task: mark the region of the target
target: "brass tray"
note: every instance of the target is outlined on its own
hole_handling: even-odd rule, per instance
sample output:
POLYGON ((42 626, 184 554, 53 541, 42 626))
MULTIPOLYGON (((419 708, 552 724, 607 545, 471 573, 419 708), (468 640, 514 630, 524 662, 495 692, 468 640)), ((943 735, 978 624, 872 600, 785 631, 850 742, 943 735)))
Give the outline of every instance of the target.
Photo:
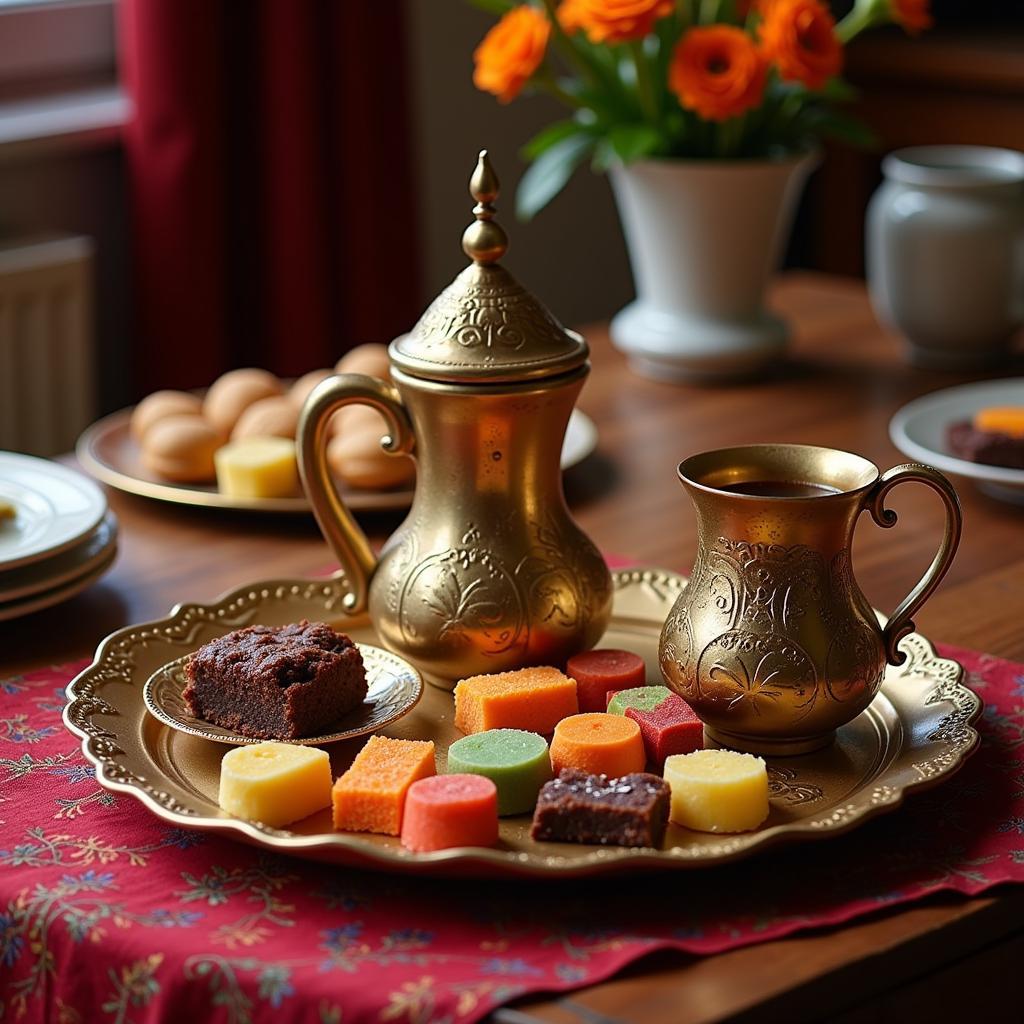
MULTIPOLYGON (((158 816, 180 827, 212 831, 281 852, 339 863, 418 873, 563 877, 652 868, 691 868, 729 861, 770 845, 838 834, 900 804, 908 790, 934 785, 954 772, 979 741, 973 725, 982 701, 962 683, 963 670, 956 662, 938 657, 929 642, 915 633, 903 642, 907 663, 889 670, 880 692, 870 707, 841 731, 834 746, 808 755, 769 760, 773 806, 767 822, 755 832, 729 836, 696 833, 671 825, 661 850, 609 848, 533 842, 529 837, 529 816, 502 819, 500 845, 492 849, 467 848, 411 855, 392 837, 334 832, 326 809, 287 831, 233 818, 220 811, 216 802, 219 762, 228 747, 172 730, 146 713, 141 695, 147 679, 161 666, 216 636, 249 623, 283 624, 305 618, 332 621, 362 643, 377 641, 366 619, 346 619, 342 610, 342 590, 336 581, 272 581, 234 590, 211 605, 181 604, 164 620, 118 630, 100 644, 94 663, 71 682, 64 721, 78 735, 103 787, 135 796, 158 816)), ((657 644, 661 625, 686 579, 657 569, 614 572, 615 612, 602 644, 635 650, 647 659, 649 678, 657 680, 657 644)), ((429 685, 415 710, 384 731, 399 738, 434 738, 439 747, 438 768, 443 771, 447 746, 458 735, 452 724, 452 696, 446 691, 429 685)), ((334 773, 342 772, 363 742, 359 740, 331 745, 334 773)))
MULTIPOLYGON (((242 498, 224 495, 212 484, 194 485, 167 482, 149 473, 142 464, 137 442, 130 436, 129 424, 132 408, 126 408, 100 419, 85 430, 76 443, 76 456, 85 470, 99 481, 124 492, 167 502, 203 507, 274 513, 309 514, 311 508, 305 495, 279 498, 242 498)), ((335 481, 348 508, 358 511, 390 511, 407 509, 411 504, 415 488, 408 486, 393 490, 367 490, 355 489, 335 481)), ((578 464, 597 447, 597 432, 593 421, 578 410, 574 410, 567 429, 562 455, 562 470, 578 464)))

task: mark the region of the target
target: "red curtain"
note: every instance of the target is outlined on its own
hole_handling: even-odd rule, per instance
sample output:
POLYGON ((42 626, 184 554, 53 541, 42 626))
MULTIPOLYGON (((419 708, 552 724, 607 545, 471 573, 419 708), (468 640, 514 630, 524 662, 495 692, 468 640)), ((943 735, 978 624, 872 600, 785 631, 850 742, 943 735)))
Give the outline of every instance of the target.
POLYGON ((205 385, 230 366, 254 365, 288 376, 333 363, 346 349, 365 341, 387 341, 414 323, 418 310, 411 146, 401 0, 121 0, 122 73, 136 112, 125 134, 135 248, 134 277, 137 317, 134 378, 138 390, 205 385))

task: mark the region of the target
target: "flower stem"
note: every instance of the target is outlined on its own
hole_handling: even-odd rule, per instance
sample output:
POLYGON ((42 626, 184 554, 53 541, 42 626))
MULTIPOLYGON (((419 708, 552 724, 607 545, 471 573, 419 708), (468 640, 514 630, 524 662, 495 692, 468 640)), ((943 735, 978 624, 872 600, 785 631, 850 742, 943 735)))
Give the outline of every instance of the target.
POLYGON ((533 78, 534 85, 572 109, 577 110, 581 109, 584 105, 579 99, 560 86, 546 65, 542 65, 535 74, 533 78))
POLYGON ((643 49, 642 40, 632 40, 629 45, 636 72, 637 86, 641 109, 647 118, 653 123, 658 122, 658 106, 650 73, 650 66, 643 49))
POLYGON ((739 148, 746 121, 746 114, 742 114, 724 121, 718 125, 718 156, 725 158, 734 157, 739 148))
POLYGON ((858 4, 843 18, 836 24, 835 31, 837 37, 843 45, 847 44, 861 32, 877 24, 881 24, 887 20, 884 16, 879 16, 876 7, 866 8, 858 4))
POLYGON ((598 86, 602 85, 601 77, 585 58, 562 27, 557 15, 555 0, 543 0, 550 21, 555 42, 559 52, 570 66, 584 77, 589 79, 598 86))
POLYGON ((700 0, 698 20, 700 24, 705 25, 714 23, 719 17, 720 0, 700 0))

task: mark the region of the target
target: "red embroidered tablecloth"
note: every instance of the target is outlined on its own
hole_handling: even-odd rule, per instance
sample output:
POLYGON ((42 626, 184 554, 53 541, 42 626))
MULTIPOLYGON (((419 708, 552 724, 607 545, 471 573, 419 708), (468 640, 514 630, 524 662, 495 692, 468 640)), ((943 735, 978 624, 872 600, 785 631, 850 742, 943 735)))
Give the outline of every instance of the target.
POLYGON ((0 1019, 125 1024, 162 1020, 362 1022, 460 1022, 477 1020, 496 1006, 532 991, 567 989, 597 982, 654 948, 672 947, 701 954, 782 936, 799 929, 836 923, 947 888, 973 894, 1001 882, 1024 880, 1024 666, 948 647, 941 652, 963 662, 986 703, 982 746, 961 772, 936 790, 913 797, 904 808, 841 838, 780 849, 728 867, 623 880, 558 883, 444 881, 391 877, 270 856, 230 841, 168 827, 130 797, 104 792, 60 718, 64 686, 81 665, 60 666, 0 682, 0 1019))

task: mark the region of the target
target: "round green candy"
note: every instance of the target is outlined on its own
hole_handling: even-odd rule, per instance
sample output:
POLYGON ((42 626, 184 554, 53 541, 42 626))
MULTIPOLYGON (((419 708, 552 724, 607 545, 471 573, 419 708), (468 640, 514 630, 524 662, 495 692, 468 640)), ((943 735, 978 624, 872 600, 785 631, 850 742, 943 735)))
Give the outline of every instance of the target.
POLYGON ((498 815, 512 815, 530 812, 534 808, 540 788, 552 775, 547 743, 539 734, 515 729, 495 729, 465 736, 452 744, 448 749, 447 774, 464 773, 481 775, 491 779, 497 787, 498 815))
POLYGON ((610 701, 607 708, 607 714, 625 715, 627 708, 633 708, 640 711, 652 711, 672 694, 666 686, 644 686, 619 691, 610 701))

